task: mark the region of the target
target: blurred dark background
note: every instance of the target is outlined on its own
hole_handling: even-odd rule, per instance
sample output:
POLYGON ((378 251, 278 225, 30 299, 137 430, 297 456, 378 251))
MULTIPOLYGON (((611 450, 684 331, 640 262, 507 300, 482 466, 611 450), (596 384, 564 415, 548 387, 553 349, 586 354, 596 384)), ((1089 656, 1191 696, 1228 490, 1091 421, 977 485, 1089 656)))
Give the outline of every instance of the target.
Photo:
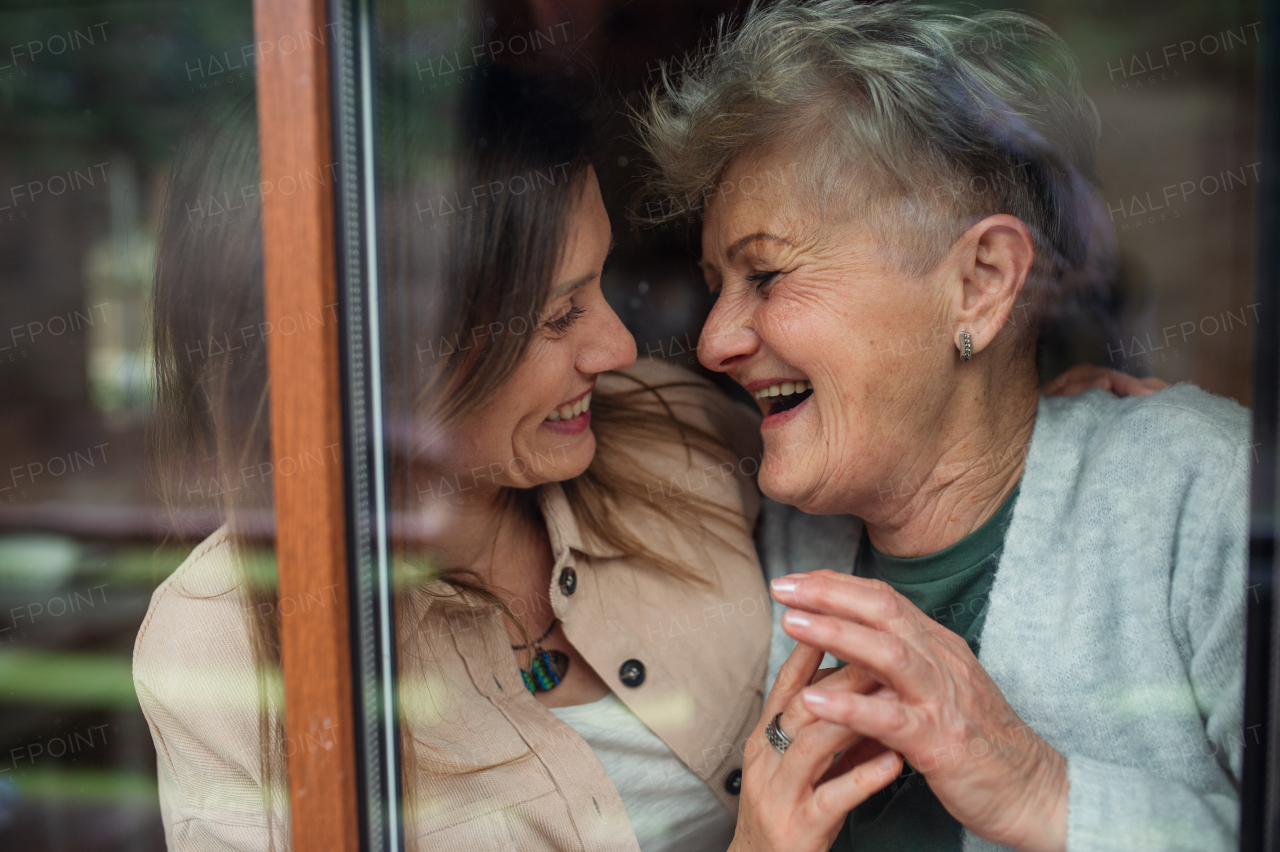
MULTIPOLYGON (((152 407, 148 309, 159 215, 171 162, 182 134, 227 89, 252 92, 254 81, 250 0, 191 2, 85 3, 9 3, 0 5, 0 372, 0 740, 0 848, 35 850, 164 850, 156 784, 155 751, 130 678, 132 646, 154 588, 190 550, 175 543, 146 471, 144 441, 152 407)), ((205 210, 191 220, 194 227, 215 225, 205 210)))

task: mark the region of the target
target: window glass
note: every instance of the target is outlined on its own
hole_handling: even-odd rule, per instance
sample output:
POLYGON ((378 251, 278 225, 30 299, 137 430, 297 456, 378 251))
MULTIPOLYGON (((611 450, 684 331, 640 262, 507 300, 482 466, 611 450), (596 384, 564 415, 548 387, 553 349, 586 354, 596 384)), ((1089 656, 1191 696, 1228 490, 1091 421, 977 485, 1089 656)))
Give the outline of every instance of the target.
POLYGON ((740 831, 794 839, 781 785, 809 797, 831 766, 818 763, 806 783, 776 775, 789 740, 825 718, 828 763, 839 753, 843 803, 795 828, 816 848, 961 848, 967 832, 1010 846, 1131 832, 1159 847, 1235 848, 1243 758, 1263 741, 1242 712, 1253 341, 1264 318, 1254 280, 1260 16, 1256 4, 979 5, 654 3, 387 3, 374 10, 378 293, 398 665, 406 846, 722 848, 740 831), (820 658, 848 665, 805 699, 780 668, 807 683, 820 658))
POLYGON ((1236 849, 1266 729, 1244 713, 1245 615, 1270 592, 1246 579, 1250 484, 1275 450, 1251 432, 1256 340, 1275 342, 1270 296, 1254 279, 1264 171, 1258 86, 1262 25, 1257 3, 1097 6, 819 2, 465 2, 330 4, 334 24, 273 42, 255 38, 250 2, 7 7, 0 20, 0 602, 0 839, 29 849, 289 849, 288 756, 336 744, 333 727, 285 736, 280 652, 281 619, 343 599, 333 586, 292 601, 276 593, 274 486, 341 462, 346 473, 357 773, 366 845, 414 849, 722 849, 749 834, 761 848, 960 850, 977 836, 1010 847, 1061 848, 1135 838, 1153 848, 1236 849), (318 174, 259 174, 254 68, 267 53, 323 49, 332 59, 333 162, 318 174), (262 300, 262 202, 299 191, 333 192, 338 292, 322 314, 268 321, 262 300), (269 391, 267 344, 300 332, 339 342, 345 441, 289 458, 271 451, 269 391))
POLYGON ((287 840, 283 764, 288 748, 281 734, 271 488, 282 473, 269 455, 264 346, 272 330, 262 318, 261 197, 277 188, 258 178, 254 63, 268 45, 255 45, 250 2, 13 4, 0 13, 0 313, 4 318, 0 357, 0 468, 0 793, 0 846, 36 850, 268 848, 268 813, 275 810, 276 847, 287 840))

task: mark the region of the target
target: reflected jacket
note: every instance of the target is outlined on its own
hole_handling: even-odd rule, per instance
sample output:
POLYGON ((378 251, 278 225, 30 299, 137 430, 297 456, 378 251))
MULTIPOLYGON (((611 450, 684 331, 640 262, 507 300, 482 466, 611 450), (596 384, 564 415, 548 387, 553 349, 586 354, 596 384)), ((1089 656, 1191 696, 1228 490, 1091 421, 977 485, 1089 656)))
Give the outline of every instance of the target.
MULTIPOLYGON (((575 648, 627 706, 735 813, 744 744, 761 712, 770 640, 771 608, 751 534, 760 504, 752 479, 760 453, 757 417, 700 379, 661 362, 643 361, 628 372, 652 384, 678 380, 694 384, 661 391, 677 418, 717 435, 728 445, 732 463, 677 445, 634 448, 655 476, 647 498, 671 511, 677 492, 726 508, 726 516, 690 531, 643 507, 613 506, 613 518, 663 556, 695 569, 707 582, 695 583, 618 552, 580 526, 560 485, 542 486, 539 499, 554 557, 550 602, 575 648)), ((588 743, 526 691, 499 611, 463 600, 438 582, 410 593, 398 614, 400 689, 404 762, 414 770, 405 780, 406 843, 409 849, 638 852, 620 797, 588 743)), ((134 648, 134 681, 157 751, 161 804, 169 850, 263 850, 270 846, 261 768, 257 690, 235 545, 225 527, 198 546, 176 572, 157 588, 134 648)), ((273 828, 275 849, 288 849, 287 812, 273 828)), ((600 390, 634 386, 618 376, 601 375, 600 390)))

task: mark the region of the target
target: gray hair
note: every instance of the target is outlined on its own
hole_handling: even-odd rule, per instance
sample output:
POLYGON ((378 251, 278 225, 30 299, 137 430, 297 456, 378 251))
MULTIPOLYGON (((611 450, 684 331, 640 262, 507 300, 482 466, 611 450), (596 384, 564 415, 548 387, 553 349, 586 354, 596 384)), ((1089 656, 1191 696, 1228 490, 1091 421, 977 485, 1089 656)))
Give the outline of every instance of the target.
MULTIPOLYGON (((722 26, 714 42, 677 77, 665 73, 638 121, 641 139, 653 161, 647 188, 659 199, 639 214, 652 224, 688 217, 716 192, 726 168, 739 155, 775 151, 783 140, 796 151, 797 176, 822 216, 865 213, 874 204, 876 216, 866 217, 882 245, 891 247, 903 266, 919 275, 933 268, 960 233, 985 216, 1006 212, 1028 224, 1037 245, 1031 279, 1054 285, 1073 271, 1095 280, 1109 276, 1114 238, 1102 212, 1094 166, 1100 119, 1081 85, 1078 65, 1065 43, 1046 24, 1016 12, 985 12, 966 17, 904 2, 865 4, 849 0, 784 0, 767 8, 754 3, 734 33, 722 26)), ((1024 303, 1039 304, 1029 280, 1024 303)))

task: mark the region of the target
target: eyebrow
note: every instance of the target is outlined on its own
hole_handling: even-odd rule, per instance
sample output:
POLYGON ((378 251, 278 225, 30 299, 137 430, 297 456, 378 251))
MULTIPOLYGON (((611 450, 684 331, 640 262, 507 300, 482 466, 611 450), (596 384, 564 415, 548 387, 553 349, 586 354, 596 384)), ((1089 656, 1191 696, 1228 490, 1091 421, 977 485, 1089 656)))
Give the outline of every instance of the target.
MULTIPOLYGON (((552 290, 550 298, 560 298, 575 291, 602 274, 602 269, 556 285, 552 290)), ((609 246, 606 252, 606 257, 611 254, 616 245, 616 240, 611 232, 609 246)))
POLYGON ((732 261, 735 255, 752 242, 763 240, 794 246, 792 242, 782 237, 765 232, 756 232, 740 239, 730 246, 726 253, 726 259, 732 261))
POLYGON ((570 294, 585 285, 595 277, 597 273, 590 273, 567 282, 563 282, 555 287, 551 295, 551 299, 557 299, 570 294))

